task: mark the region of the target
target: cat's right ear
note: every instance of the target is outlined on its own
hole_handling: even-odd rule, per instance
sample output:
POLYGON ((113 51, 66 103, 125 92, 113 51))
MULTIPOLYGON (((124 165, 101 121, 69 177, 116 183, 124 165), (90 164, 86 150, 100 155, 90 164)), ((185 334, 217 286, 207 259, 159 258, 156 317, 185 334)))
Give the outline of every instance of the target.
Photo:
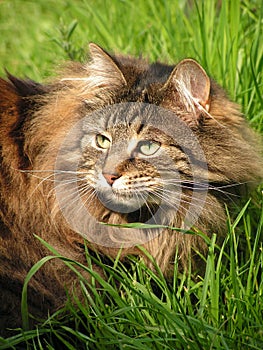
POLYGON ((90 42, 89 46, 91 62, 89 65, 89 69, 96 85, 101 87, 110 86, 118 87, 128 85, 122 72, 115 61, 113 57, 110 56, 106 51, 96 44, 90 42))
POLYGON ((189 115, 185 117, 190 124, 195 124, 198 120, 201 114, 209 112, 210 108, 210 79, 203 68, 193 59, 185 59, 179 62, 170 75, 164 87, 166 91, 166 97, 172 104, 174 99, 174 103, 179 104, 183 104, 186 112, 189 112, 189 115))

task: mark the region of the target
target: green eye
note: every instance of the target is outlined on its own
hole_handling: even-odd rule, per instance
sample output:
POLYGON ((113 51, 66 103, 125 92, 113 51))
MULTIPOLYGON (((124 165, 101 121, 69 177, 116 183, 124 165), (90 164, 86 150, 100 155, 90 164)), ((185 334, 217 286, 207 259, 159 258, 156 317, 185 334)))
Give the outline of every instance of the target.
POLYGON ((139 143, 139 150, 143 155, 150 156, 157 152, 157 151, 160 147, 160 144, 158 142, 147 140, 146 140, 139 143))
POLYGON ((99 135, 96 135, 96 145, 100 148, 104 149, 108 149, 110 147, 111 143, 110 139, 105 136, 101 134, 97 134, 99 135))

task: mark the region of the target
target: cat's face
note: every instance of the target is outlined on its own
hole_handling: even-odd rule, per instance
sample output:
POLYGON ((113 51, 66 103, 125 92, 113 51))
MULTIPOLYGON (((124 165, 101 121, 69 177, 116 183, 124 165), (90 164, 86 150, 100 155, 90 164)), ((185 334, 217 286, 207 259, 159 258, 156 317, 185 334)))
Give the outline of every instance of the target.
MULTIPOLYGON (((229 164, 234 149, 242 149, 243 140, 237 148, 240 118, 238 113, 230 102, 225 106, 226 99, 215 84, 210 92, 211 81, 202 67, 192 60, 184 60, 174 67, 157 64, 148 66, 145 62, 117 57, 113 58, 95 45, 91 45, 91 63, 79 72, 82 75, 63 78, 61 84, 67 86, 78 98, 73 100, 74 110, 74 120, 79 120, 77 131, 69 134, 62 143, 58 154, 55 172, 56 196, 64 216, 73 229, 87 237, 89 241, 102 237, 98 244, 104 245, 108 230, 95 224, 102 222, 116 225, 134 222, 155 223, 187 229, 197 222, 202 213, 201 222, 205 222, 205 216, 212 211, 215 202, 210 194, 223 194, 225 186, 239 181, 241 172, 236 170, 240 164, 234 163, 229 164), (206 200, 206 193, 211 201, 206 200), (238 175, 234 180, 233 174, 238 175)), ((123 230, 123 235, 118 237, 118 242, 125 242, 127 232, 123 230)), ((235 151, 237 159, 243 159, 242 151, 235 151)), ((70 119, 70 107, 65 114, 70 119)), ((133 245, 139 240, 131 239, 133 245)), ((64 120, 71 127, 65 116, 64 120)))
MULTIPOLYGON (((191 200, 194 183, 194 173, 192 161, 184 146, 191 141, 185 140, 192 135, 185 135, 183 124, 178 118, 176 134, 169 132, 169 123, 168 112, 155 106, 135 103, 124 103, 98 111, 83 119, 82 127, 81 148, 81 154, 78 168, 79 178, 82 185, 91 189, 89 196, 98 198, 102 205, 114 212, 123 213, 129 213, 146 210, 153 215, 157 207, 170 208, 175 212, 182 207, 182 200, 186 202, 191 200)), ((169 115, 170 118, 176 119, 176 115, 169 115)))

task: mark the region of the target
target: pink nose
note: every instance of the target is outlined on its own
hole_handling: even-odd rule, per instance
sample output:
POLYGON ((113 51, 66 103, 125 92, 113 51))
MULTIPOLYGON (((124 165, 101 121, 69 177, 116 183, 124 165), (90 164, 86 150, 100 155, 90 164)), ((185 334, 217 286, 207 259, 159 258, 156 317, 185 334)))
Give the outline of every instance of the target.
POLYGON ((105 178, 107 182, 110 186, 112 186, 115 180, 119 178, 119 176, 115 174, 113 174, 103 173, 103 175, 105 178))

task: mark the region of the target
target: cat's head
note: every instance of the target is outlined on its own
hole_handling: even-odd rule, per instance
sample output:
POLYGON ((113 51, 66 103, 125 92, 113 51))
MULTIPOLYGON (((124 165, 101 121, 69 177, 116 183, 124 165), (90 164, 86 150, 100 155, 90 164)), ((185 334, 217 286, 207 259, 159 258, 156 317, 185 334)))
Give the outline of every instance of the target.
MULTIPOLYGON (((10 77, 12 84, 3 83, 4 89, 11 91, 1 104, 9 117, 14 110, 9 94, 15 101, 16 113, 9 136, 17 143, 19 158, 28 160, 17 164, 28 164, 32 171, 51 171, 55 165, 56 176, 63 176, 55 181, 57 196, 61 209, 70 208, 69 213, 79 222, 85 214, 81 208, 86 208, 99 221, 118 223, 129 221, 147 221, 150 217, 161 218, 161 223, 176 225, 181 225, 181 217, 191 213, 187 219, 192 223, 202 214, 200 222, 215 221, 211 214, 217 203, 222 203, 222 193, 227 201, 232 188, 236 189, 247 183, 257 182, 262 174, 261 162, 251 133, 238 108, 208 76, 204 69, 192 59, 183 60, 175 66, 158 63, 150 64, 142 59, 110 55, 95 44, 90 44, 90 60, 86 65, 75 64, 54 82, 44 87, 10 77), (209 201, 203 195, 208 189, 209 201), (251 168, 251 157, 255 162, 251 168), (74 187, 68 188, 69 183, 74 187), (203 203, 206 208, 202 211, 203 203)), ((47 184, 42 180, 41 185, 47 184)))
MULTIPOLYGON (((92 221, 114 224, 122 224, 135 222, 164 225, 175 225, 183 229, 188 229, 196 222, 205 202, 208 189, 207 166, 204 154, 195 135, 181 119, 173 113, 164 108, 149 104, 136 102, 121 103, 108 106, 88 114, 73 126, 63 142, 57 156, 55 169, 56 177, 56 195, 64 215, 75 231, 80 232, 91 240, 99 241, 100 246, 107 243, 100 241, 100 235, 90 236, 90 231, 101 232, 98 226, 92 228, 92 221)), ((127 241, 131 244, 148 240, 150 236, 144 235, 138 240, 134 235, 127 238, 127 233, 118 233, 116 238, 118 245, 127 241)))
MULTIPOLYGON (((81 180, 93 189, 105 206, 115 211, 129 213, 139 209, 143 206, 147 206, 148 210, 161 203, 171 208, 175 212, 180 205, 180 198, 185 189, 190 193, 195 184, 194 180, 198 181, 199 187, 203 186, 203 190, 206 190, 207 175, 206 160, 195 136, 175 114, 168 111, 163 108, 148 104, 130 102, 132 103, 122 103, 109 106, 88 115, 78 124, 82 131, 75 134, 81 139, 80 143, 79 160, 73 157, 74 163, 80 174, 81 180)), ((66 145, 72 141, 73 134, 70 134, 66 145)))

